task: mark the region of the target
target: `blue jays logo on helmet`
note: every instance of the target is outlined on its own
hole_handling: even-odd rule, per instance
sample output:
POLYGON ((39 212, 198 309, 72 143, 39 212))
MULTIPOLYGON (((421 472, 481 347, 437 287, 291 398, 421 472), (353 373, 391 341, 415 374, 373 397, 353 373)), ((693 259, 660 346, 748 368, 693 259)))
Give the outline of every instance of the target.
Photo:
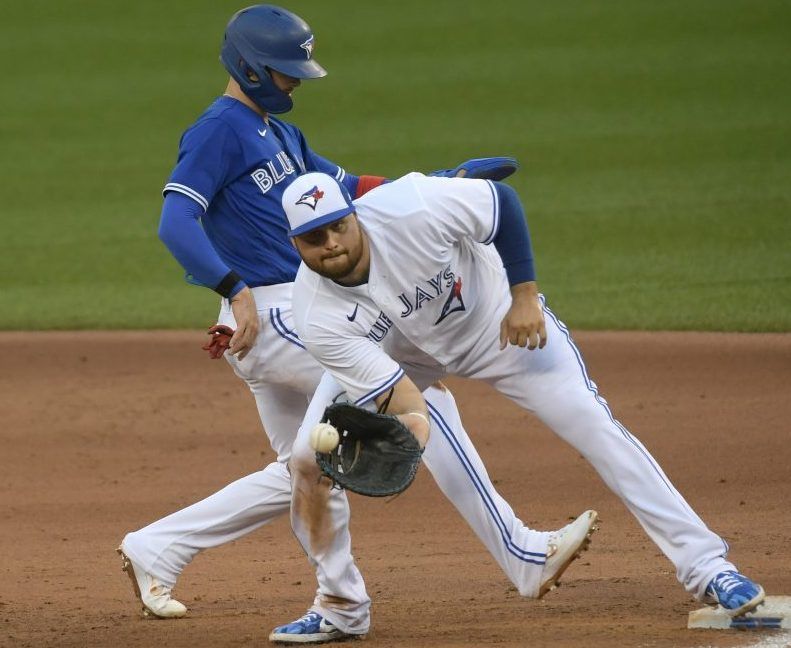
POLYGON ((289 111, 294 106, 291 96, 279 88, 272 77, 272 71, 298 79, 311 79, 325 76, 326 72, 313 58, 315 40, 312 31, 306 22, 288 10, 274 5, 262 4, 248 7, 234 14, 226 27, 220 57, 226 69, 242 90, 255 104, 267 112, 277 114, 289 111))
POLYGON ((314 185, 314 187, 302 194, 295 204, 296 205, 303 204, 308 206, 315 211, 318 201, 324 197, 324 192, 318 189, 318 185, 314 185))
POLYGON ((307 59, 310 59, 315 45, 314 36, 311 34, 309 38, 304 42, 300 44, 300 47, 305 50, 307 59))

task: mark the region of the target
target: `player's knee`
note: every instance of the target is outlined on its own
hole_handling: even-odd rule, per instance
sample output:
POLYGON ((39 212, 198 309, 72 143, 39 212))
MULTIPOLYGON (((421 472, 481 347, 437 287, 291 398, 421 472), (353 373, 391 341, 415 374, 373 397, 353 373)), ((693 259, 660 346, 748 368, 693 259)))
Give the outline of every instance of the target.
POLYGON ((288 465, 292 478, 310 478, 317 479, 321 473, 315 458, 315 451, 306 445, 302 446, 295 444, 288 465))

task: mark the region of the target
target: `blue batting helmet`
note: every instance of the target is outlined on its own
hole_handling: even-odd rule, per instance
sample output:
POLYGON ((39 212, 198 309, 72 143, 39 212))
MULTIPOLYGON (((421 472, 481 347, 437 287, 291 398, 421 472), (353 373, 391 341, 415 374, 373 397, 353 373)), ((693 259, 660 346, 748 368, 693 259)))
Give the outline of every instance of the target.
POLYGON ((298 79, 317 78, 325 76, 326 72, 312 57, 315 37, 306 22, 293 13, 275 5, 256 5, 238 11, 230 20, 226 28, 220 58, 226 69, 247 96, 266 112, 278 114, 289 111, 293 105, 291 98, 276 86, 270 74, 269 69, 298 79), (256 82, 249 79, 251 71, 257 78, 256 82))

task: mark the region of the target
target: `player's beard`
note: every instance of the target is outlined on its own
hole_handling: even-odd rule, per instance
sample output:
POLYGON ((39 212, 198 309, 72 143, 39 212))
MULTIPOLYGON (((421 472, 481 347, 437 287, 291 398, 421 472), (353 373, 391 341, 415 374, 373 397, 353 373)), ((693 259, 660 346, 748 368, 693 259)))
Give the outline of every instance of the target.
POLYGON ((359 283, 363 277, 352 276, 355 272, 363 254, 363 237, 362 228, 357 228, 358 236, 356 242, 341 252, 326 256, 317 261, 310 261, 303 259, 309 268, 320 275, 342 284, 359 283))

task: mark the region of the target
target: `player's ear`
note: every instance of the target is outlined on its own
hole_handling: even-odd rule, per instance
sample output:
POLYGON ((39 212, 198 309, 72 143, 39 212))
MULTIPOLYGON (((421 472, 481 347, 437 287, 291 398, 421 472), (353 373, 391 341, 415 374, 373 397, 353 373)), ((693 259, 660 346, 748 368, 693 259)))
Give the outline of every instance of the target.
POLYGON ((293 247, 298 250, 298 248, 296 244, 295 239, 294 237, 290 237, 289 239, 293 247))

